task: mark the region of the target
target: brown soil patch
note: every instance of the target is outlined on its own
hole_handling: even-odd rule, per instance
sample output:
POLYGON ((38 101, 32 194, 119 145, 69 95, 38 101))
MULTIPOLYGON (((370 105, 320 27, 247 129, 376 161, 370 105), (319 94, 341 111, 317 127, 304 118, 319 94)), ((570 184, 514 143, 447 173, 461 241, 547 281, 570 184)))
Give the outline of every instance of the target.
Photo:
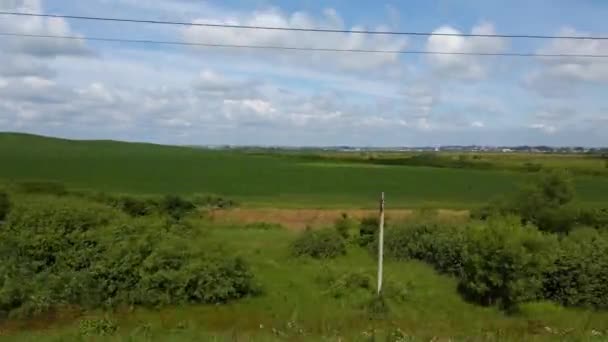
MULTIPOLYGON (((221 210, 217 210, 210 213, 210 218, 217 222, 246 224, 260 222, 279 224, 291 229, 303 229, 309 226, 314 228, 331 226, 344 212, 351 218, 359 219, 370 216, 377 215, 379 211, 368 209, 345 209, 341 210, 333 209, 286 209, 264 208, 237 208, 239 209, 221 210)), ((437 218, 441 220, 452 221, 460 221, 465 220, 468 216, 468 211, 456 210, 447 210, 441 209, 436 211, 437 218)), ((394 209, 386 211, 387 220, 395 220, 393 221, 405 220, 412 217, 416 214, 416 210, 404 209, 394 209)))

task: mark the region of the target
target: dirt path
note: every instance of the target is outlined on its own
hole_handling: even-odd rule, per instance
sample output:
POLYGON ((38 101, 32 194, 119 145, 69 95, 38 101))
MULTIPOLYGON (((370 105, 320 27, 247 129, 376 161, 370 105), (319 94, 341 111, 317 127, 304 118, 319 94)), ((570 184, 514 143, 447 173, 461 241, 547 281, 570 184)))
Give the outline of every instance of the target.
MULTIPOLYGON (((240 209, 220 210, 213 211, 210 215, 212 219, 217 222, 230 223, 250 223, 263 222, 280 224, 288 228, 297 230, 306 228, 307 226, 314 227, 320 227, 332 225, 334 221, 341 217, 342 213, 346 213, 350 217, 358 219, 369 216, 377 215, 377 210, 355 209, 291 209, 257 208, 253 209, 247 208, 238 208, 240 209)), ((468 218, 468 211, 464 210, 450 210, 438 209, 435 214, 439 219, 452 221, 457 220, 459 221, 468 218)), ((417 214, 416 210, 404 209, 395 209, 386 211, 387 220, 404 220, 417 214)))

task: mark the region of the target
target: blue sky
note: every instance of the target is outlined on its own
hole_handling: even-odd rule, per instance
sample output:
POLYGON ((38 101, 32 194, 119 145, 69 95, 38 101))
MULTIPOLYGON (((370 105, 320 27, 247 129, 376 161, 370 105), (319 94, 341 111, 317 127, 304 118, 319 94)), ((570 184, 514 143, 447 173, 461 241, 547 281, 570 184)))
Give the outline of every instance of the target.
MULTIPOLYGON (((307 52, 203 48, 12 38, 0 38, 0 131, 20 131, 75 138, 134 140, 178 144, 335 145, 397 146, 462 144, 501 145, 538 144, 608 146, 608 59, 564 58, 560 59, 307 52)), ((298 1, 92 0, 86 1, 0 0, 0 10, 91 16, 100 16, 268 26, 304 27, 457 33, 567 35, 608 36, 608 2, 598 0, 576 1, 557 0, 511 1, 441 0, 433 1, 298 1)), ((608 54, 608 41, 532 40, 497 38, 423 37, 259 31, 0 16, 0 31, 34 34, 72 35, 230 44, 295 46, 321 48, 471 52, 506 52, 608 54)))

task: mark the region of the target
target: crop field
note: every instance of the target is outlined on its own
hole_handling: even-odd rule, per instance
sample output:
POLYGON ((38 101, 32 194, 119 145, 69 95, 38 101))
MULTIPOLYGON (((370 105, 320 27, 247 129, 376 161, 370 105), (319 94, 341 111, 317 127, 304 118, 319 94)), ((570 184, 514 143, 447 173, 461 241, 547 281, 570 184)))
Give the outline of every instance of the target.
MULTIPOLYGON (((489 170, 427 167, 423 166, 383 165, 360 163, 344 163, 341 155, 320 161, 280 154, 239 151, 215 151, 192 148, 102 141, 72 141, 19 134, 0 134, 0 181, 9 182, 28 180, 52 180, 64 183, 69 187, 101 192, 139 194, 215 194, 235 199, 247 206, 263 207, 320 208, 375 208, 378 192, 385 191, 391 208, 433 207, 440 208, 467 208, 483 204, 496 195, 511 191, 526 178, 527 173, 509 170, 489 170)), ((608 177, 580 175, 575 180, 579 200, 587 205, 600 206, 607 202, 608 177)), ((569 158, 562 158, 564 164, 569 166, 569 158)))

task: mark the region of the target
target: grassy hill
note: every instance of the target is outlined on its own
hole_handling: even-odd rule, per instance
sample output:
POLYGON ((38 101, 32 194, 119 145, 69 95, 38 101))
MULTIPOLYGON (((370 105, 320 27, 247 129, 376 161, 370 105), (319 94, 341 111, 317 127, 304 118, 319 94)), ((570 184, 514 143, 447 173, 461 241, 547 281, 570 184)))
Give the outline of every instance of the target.
MULTIPOLYGON (((292 207, 375 207, 378 192, 386 191, 388 204, 393 207, 412 207, 429 205, 440 207, 463 207, 483 203, 493 196, 511 190, 526 177, 525 173, 492 170, 446 169, 423 167, 353 164, 334 162, 308 162, 277 155, 252 154, 241 151, 213 151, 195 148, 109 141, 76 141, 13 133, 0 133, 0 181, 8 182, 23 180, 51 180, 63 182, 70 187, 110 192, 145 194, 160 194, 173 193, 182 194, 205 193, 227 196, 241 201, 246 205, 292 207)), ((600 205, 608 201, 608 177, 577 177, 576 182, 579 199, 587 204, 600 205)))

